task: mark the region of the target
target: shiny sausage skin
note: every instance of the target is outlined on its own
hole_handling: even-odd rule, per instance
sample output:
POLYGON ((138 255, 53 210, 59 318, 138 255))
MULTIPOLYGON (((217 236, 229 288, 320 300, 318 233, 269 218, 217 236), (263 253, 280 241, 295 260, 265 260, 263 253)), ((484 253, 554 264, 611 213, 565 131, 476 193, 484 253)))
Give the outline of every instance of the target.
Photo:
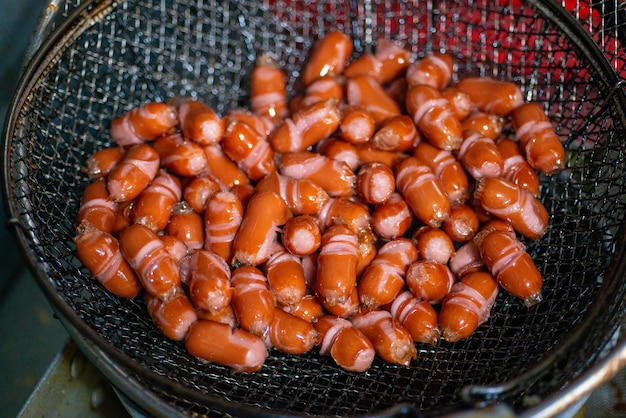
POLYGON ((250 126, 257 132, 265 138, 268 138, 272 130, 274 130, 278 122, 270 118, 254 113, 248 109, 242 108, 236 108, 228 111, 224 119, 225 126, 226 126, 235 121, 246 123, 250 126))
POLYGON ((479 221, 478 216, 475 211, 471 206, 464 204, 452 206, 449 218, 442 223, 442 228, 449 237, 455 242, 465 242, 474 237, 479 227, 479 221))
POLYGON ((233 270, 231 274, 231 286, 233 290, 231 304, 241 327, 249 332, 262 338, 266 337, 269 331, 270 325, 274 317, 274 309, 276 305, 276 300, 273 294, 268 287, 267 279, 261 270, 253 266, 241 266, 233 270))
POLYGON ((383 121, 381 125, 371 139, 371 145, 376 148, 386 151, 399 152, 406 152, 412 149, 421 141, 421 137, 411 117, 402 113, 401 115, 393 116, 383 121))
POLYGON ((338 129, 341 116, 336 100, 331 99, 314 103, 297 111, 289 118, 287 118, 273 130, 269 138, 269 142, 275 151, 281 153, 303 151, 328 137, 338 129))
POLYGON ((271 191, 279 194, 285 202, 294 215, 316 215, 330 198, 327 192, 320 186, 314 182, 308 179, 298 179, 282 175, 276 172, 269 174, 257 183, 255 190, 258 192, 265 191, 271 191))
POLYGON ((202 147, 207 157, 207 175, 208 175, 219 184, 222 190, 228 190, 237 185, 242 185, 249 184, 250 181, 245 172, 238 167, 236 163, 231 160, 224 152, 220 144, 215 144, 202 147))
POLYGON ((353 145, 365 143, 371 139, 374 134, 376 128, 375 121, 372 115, 364 109, 353 106, 349 106, 344 109, 342 109, 340 123, 338 129, 339 136, 345 141, 353 145))
POLYGON ((260 338, 240 328, 232 329, 229 325, 208 320, 197 320, 190 328, 185 340, 185 346, 190 354, 206 361, 230 367, 234 373, 247 372, 254 372, 261 369, 267 356, 267 351, 264 341, 260 338))
POLYGON ((241 170, 247 175, 250 180, 256 181, 262 178, 266 175, 277 170, 274 151, 265 137, 260 134, 245 122, 233 121, 228 124, 221 142, 222 149, 227 156, 236 163, 241 170))
POLYGON ((436 311, 432 304, 427 301, 421 300, 415 297, 408 289, 398 294, 391 304, 386 307, 391 313, 393 317, 399 320, 402 325, 411 335, 414 341, 421 343, 426 343, 435 346, 440 336, 440 331, 438 325, 438 316, 436 311))
POLYGON ((163 243, 167 252, 173 257, 176 262, 179 262, 189 254, 189 250, 186 244, 177 238, 170 235, 160 235, 159 238, 163 243))
POLYGON ((130 201, 120 202, 117 206, 115 221, 112 228, 112 233, 117 236, 120 232, 131 224, 131 214, 134 200, 128 200, 130 201))
POLYGON ((287 220, 291 214, 283 199, 276 192, 257 192, 251 198, 245 210, 241 224, 233 242, 233 261, 243 264, 258 265, 266 261, 275 249, 277 241, 277 233, 279 229, 287 220))
POLYGON ((406 110, 426 140, 438 148, 450 151, 458 149, 462 141, 462 131, 461 124, 453 111, 447 99, 445 99, 440 91, 428 85, 419 84, 409 88, 406 94, 405 102, 406 110))
POLYGON ((318 344, 320 336, 312 323, 291 314, 279 308, 275 308, 274 317, 269 330, 269 338, 274 348, 282 352, 293 354, 302 354, 309 351, 318 344))
POLYGON ((361 55, 347 65, 343 73, 346 78, 351 78, 362 75, 366 75, 371 77, 381 84, 385 84, 400 77, 406 70, 410 62, 410 52, 391 41, 382 37, 377 40, 375 52, 361 55))
POLYGON ((462 165, 452 153, 452 151, 442 150, 427 142, 421 142, 413 149, 413 156, 417 158, 431 169, 440 183, 445 193, 448 197, 452 205, 456 205, 464 203, 469 199, 469 179, 462 165))
POLYGON ((381 124, 387 118, 401 114, 402 110, 397 102, 391 97, 387 93, 381 85, 373 77, 363 75, 347 79, 345 87, 346 93, 346 100, 349 106, 358 106, 364 108, 374 119, 377 125, 381 124))
POLYGON ((297 100, 291 100, 290 105, 291 111, 294 116, 300 111, 313 105, 322 102, 332 103, 334 105, 343 101, 344 92, 343 86, 343 82, 338 76, 327 75, 317 79, 308 85, 305 90, 304 95, 297 100))
POLYGON ((405 154, 391 151, 387 151, 374 147, 370 142, 356 146, 356 151, 359 161, 363 164, 371 163, 375 162, 382 163, 393 169, 397 166, 398 163, 406 157, 405 154))
POLYGON ((439 316, 439 324, 443 337, 446 341, 453 342, 469 337, 474 331, 488 319, 498 292, 498 286, 496 280, 487 272, 479 271, 467 274, 458 282, 454 285, 449 295, 443 300, 439 316))
POLYGON ((319 143, 316 149, 320 154, 333 160, 345 163, 355 173, 362 164, 357 147, 357 145, 352 144, 342 139, 341 137, 335 135, 319 143))
POLYGON ((356 176, 346 163, 328 158, 320 154, 306 151, 286 153, 282 155, 282 163, 279 170, 282 175, 297 179, 309 179, 324 189, 329 196, 333 197, 353 195, 356 176))
POLYGON ((155 232, 140 224, 134 224, 129 226, 121 232, 119 237, 120 249, 124 257, 136 273, 141 283, 148 293, 165 300, 173 294, 177 288, 181 286, 181 278, 177 262, 167 251, 164 245, 155 232))
POLYGON ((293 315, 309 322, 314 322, 319 317, 325 314, 324 308, 316 296, 311 294, 306 294, 298 303, 287 305, 280 305, 280 308, 293 315))
POLYGON ((208 250, 198 250, 193 252, 182 262, 181 271, 185 282, 189 288, 190 299, 197 308, 213 312, 220 311, 231 304, 233 290, 230 284, 231 271, 226 262, 218 255, 208 250))
POLYGON ((345 225, 339 224, 327 228, 323 234, 318 258, 317 281, 317 291, 322 299, 322 303, 331 306, 346 302, 349 298, 352 291, 356 287, 358 240, 357 235, 345 225))
POLYGON ((244 208, 242 203, 238 197, 232 192, 228 191, 218 191, 209 198, 204 215, 205 227, 205 248, 214 252, 223 258, 227 263, 231 262, 233 253, 232 244, 243 219, 244 208))
POLYGON ((487 137, 495 141, 501 134, 504 122, 502 118, 496 115, 478 111, 476 111, 460 122, 463 131, 470 130, 478 132, 487 137))
POLYGON ((565 164, 565 149, 554 129, 550 121, 548 116, 540 106, 534 103, 526 103, 515 109, 511 114, 511 118, 515 134, 515 138, 520 144, 526 158, 530 165, 542 173, 548 175, 552 174, 564 168, 565 164))
POLYGON ((76 225, 80 225, 82 221, 86 220, 90 222, 99 229, 106 232, 112 232, 114 227, 118 207, 118 203, 110 199, 106 184, 105 178, 98 178, 88 185, 83 191, 79 208, 76 220, 76 225))
POLYGON ((404 238, 398 238, 384 244, 377 252, 373 260, 365 269, 359 281, 358 286, 360 301, 365 308, 371 310, 390 303, 400 292, 405 284, 405 274, 408 266, 417 260, 419 252, 411 240, 404 238))
POLYGON ((356 191, 363 201, 372 204, 381 204, 389 200, 395 189, 395 179, 393 170, 387 166, 381 163, 369 163, 360 167, 357 174, 356 185, 356 191))
POLYGON ((444 264, 448 262, 455 250, 453 241, 442 229, 429 226, 422 226, 416 230, 412 237, 414 241, 420 258, 426 260, 444 264))
POLYGON ((371 215, 367 206, 361 202, 345 197, 340 197, 329 200, 318 215, 318 219, 321 223, 322 230, 333 225, 340 224, 348 226, 357 236, 360 244, 375 241, 371 224, 371 215))
POLYGON ((187 247, 192 250, 201 248, 205 245, 204 228, 204 221, 201 215, 191 209, 184 203, 179 203, 174 206, 167 228, 167 233, 172 236, 184 242, 187 247))
POLYGON ((447 87, 441 91, 443 97, 447 99, 450 105, 451 109, 456 116, 461 122, 471 114, 473 109, 474 109, 474 105, 467 94, 461 91, 455 87, 447 87))
POLYGON ((425 260, 420 260, 411 264, 407 269, 405 278, 407 286, 418 299, 428 301, 434 304, 441 302, 450 291, 456 280, 453 274, 446 264, 425 260))
POLYGON ((438 90, 441 90, 448 86, 452 78, 453 72, 453 61, 451 55, 436 51, 411 63, 407 69, 406 76, 408 82, 410 86, 415 85, 427 85, 438 90))
POLYGON ((200 309, 196 310, 197 317, 198 319, 214 321, 228 325, 233 329, 239 326, 235 313, 231 305, 230 304, 219 310, 215 311, 211 311, 200 309))
POLYGON ((354 327, 350 321, 342 318, 330 315, 325 315, 318 318, 314 323, 315 328, 320 334, 320 355, 330 355, 337 365, 345 370, 355 372, 363 372, 369 369, 375 357, 376 352, 372 343, 363 333, 354 327))
POLYGON ((206 171, 208 164, 208 158, 201 145, 193 141, 186 139, 179 133, 172 133, 174 134, 165 135, 158 138, 153 143, 154 148, 158 153, 161 160, 161 165, 173 173, 185 177, 194 177, 206 171))
POLYGON ((299 256, 311 255, 316 252, 321 244, 321 229, 317 219, 309 215, 301 215, 288 219, 284 226, 282 232, 282 242, 286 249, 292 254, 299 256))
POLYGON ((93 179, 106 177, 112 170, 123 158, 126 150, 120 146, 111 146, 113 147, 104 148, 95 152, 87 159, 86 164, 85 171, 89 178, 93 179))
POLYGON ((171 130, 178 122, 178 116, 175 108, 168 104, 153 102, 149 102, 133 108, 128 112, 113 119, 111 123, 110 130, 111 137, 116 144, 120 146, 127 146, 141 144, 147 141, 153 140, 171 130))
POLYGON ((535 196, 539 196, 540 190, 540 183, 538 175, 525 158, 519 146, 519 143, 507 138, 501 138, 496 144, 502 156, 504 165, 502 176, 511 181, 519 187, 529 191, 535 196))
POLYGON ((286 84, 285 74, 272 56, 268 54, 264 54, 257 59, 251 75, 250 83, 250 104, 252 112, 271 119, 280 120, 288 115, 286 84))
POLYGON ((302 71, 301 79, 304 85, 308 85, 315 80, 326 75, 341 75, 353 50, 353 46, 352 39, 347 35, 338 31, 330 31, 317 41, 314 45, 310 55, 302 71))
POLYGON ((477 131, 463 131, 463 141, 458 151, 457 158, 469 174, 476 180, 487 177, 500 177, 504 167, 504 163, 499 151, 494 141, 481 133, 477 131))
POLYGON ((155 232, 162 231, 167 227, 174 205, 181 199, 182 195, 180 179, 161 169, 159 173, 150 184, 134 201, 131 213, 131 219, 133 223, 139 223, 149 228, 155 232))
POLYGON ((168 339, 176 341, 182 341, 187 334, 192 324, 198 320, 197 315, 194 307, 182 289, 178 289, 168 300, 162 300, 147 293, 145 295, 146 303, 149 314, 153 321, 161 331, 168 339))
POLYGON ((468 273, 480 270, 485 266, 481 256, 479 248, 473 240, 469 240, 459 247, 449 261, 448 265, 450 269, 457 278, 461 278, 468 273))
POLYGON ((270 256, 263 266, 266 274, 268 285, 274 294, 277 303, 284 305, 291 305, 300 302, 306 293, 307 289, 303 268, 299 258, 289 252, 285 248, 281 248, 270 256))
POLYGON ((379 237, 385 240, 392 240, 402 236, 406 233, 411 225, 413 217, 412 213, 408 205, 400 193, 394 192, 390 197, 388 201, 375 207, 372 213, 372 229, 379 237))
POLYGON ((400 323, 397 319, 393 318, 390 312, 382 310, 373 310, 359 313, 351 320, 354 327, 362 332, 372 343, 377 354, 384 360, 390 363, 408 366, 412 360, 417 358, 417 351, 412 337, 409 333, 400 323))
POLYGON ((118 202, 122 202, 134 199, 146 188, 156 175, 159 169, 160 160, 157 152, 149 144, 140 144, 129 149, 122 160, 116 165, 107 178, 107 189, 112 200, 118 202))
POLYGON ((510 222, 516 231, 528 238, 533 239, 537 239, 543 235, 547 228, 549 219, 547 211, 543 204, 531 193, 525 190, 520 188, 511 182, 503 178, 486 178, 478 183, 475 193, 475 196, 486 211, 497 218, 510 222))
POLYGON ((487 113, 491 113, 500 116, 506 116, 514 109, 523 104, 523 96, 519 86, 511 82, 498 80, 488 77, 466 77, 459 80, 456 86, 458 89, 467 94, 475 105, 477 109, 487 113))
POLYGON ((526 306, 530 307, 542 300, 541 290, 543 281, 541 274, 531 257, 526 251, 524 246, 513 234, 498 230, 488 229, 478 234, 474 240, 478 246, 482 258, 492 274, 503 288, 511 294, 523 300, 526 306))
POLYGON ((440 182, 429 167, 418 159, 414 157, 408 157, 400 163, 396 169, 396 182, 397 188, 404 198, 414 214, 419 220, 428 225, 438 227, 443 221, 449 217, 451 207, 450 202, 440 182))
POLYGON ((178 105, 178 112, 180 127, 184 137, 204 146, 205 145, 215 144, 221 141, 224 132, 225 126, 224 120, 208 105, 198 100, 187 100, 178 105))
POLYGON ((205 212, 208 199, 215 193, 220 190, 221 190, 219 184, 214 180, 207 176, 200 176, 192 179, 185 187, 183 191, 183 199, 190 208, 196 212, 202 214, 205 212))
POLYGON ((123 257, 117 239, 109 233, 99 229, 88 221, 83 221, 77 228, 74 240, 77 256, 83 264, 98 281, 109 291, 119 297, 132 299, 137 296, 142 287, 134 271, 123 257))

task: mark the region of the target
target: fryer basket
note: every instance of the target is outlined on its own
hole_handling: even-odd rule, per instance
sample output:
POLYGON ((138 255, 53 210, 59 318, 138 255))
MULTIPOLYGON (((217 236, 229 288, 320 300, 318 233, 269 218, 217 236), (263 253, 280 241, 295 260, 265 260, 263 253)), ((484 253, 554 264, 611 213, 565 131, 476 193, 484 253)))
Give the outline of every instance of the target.
POLYGON ((62 5, 52 1, 44 16, 46 36, 35 41, 6 122, 3 139, 3 188, 9 223, 34 276, 72 337, 123 393, 154 416, 248 416, 445 415, 501 403, 517 413, 536 413, 554 397, 562 399, 556 410, 575 402, 560 395, 583 380, 597 385, 625 362, 621 329, 626 300, 624 220, 626 209, 626 112, 623 9, 617 1, 590 5, 576 15, 551 1, 510 2, 481 0, 460 3, 443 1, 261 1, 86 0, 75 4, 65 3, 60 19, 55 13, 62 5), (356 374, 343 371, 316 351, 295 357, 272 350, 261 371, 250 374, 231 374, 227 368, 193 359, 181 343, 169 341, 151 323, 143 300, 122 300, 106 292, 78 261, 72 240, 81 193, 89 181, 81 170, 93 151, 112 144, 107 130, 112 118, 146 101, 168 101, 180 97, 201 98, 222 114, 229 109, 248 106, 249 78, 256 57, 269 51, 286 71, 291 93, 298 90, 298 73, 316 39, 333 28, 353 36, 356 55, 373 50, 380 35, 398 42, 418 57, 439 49, 454 55, 456 80, 468 75, 487 76, 519 83, 526 99, 543 105, 567 150, 567 170, 542 179, 542 200, 551 215, 548 231, 539 241, 524 241, 544 277, 543 301, 530 308, 501 291, 490 318, 471 338, 455 343, 440 342, 436 347, 418 345, 418 359, 406 368, 376 360, 369 371, 356 374))

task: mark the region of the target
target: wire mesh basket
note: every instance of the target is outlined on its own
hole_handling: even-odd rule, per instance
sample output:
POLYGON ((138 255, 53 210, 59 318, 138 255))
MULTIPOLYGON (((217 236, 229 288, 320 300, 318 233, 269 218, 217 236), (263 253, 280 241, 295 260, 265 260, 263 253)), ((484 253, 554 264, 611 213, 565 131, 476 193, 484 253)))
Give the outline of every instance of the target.
POLYGON ((623 7, 617 2, 579 3, 576 14, 551 1, 510 2, 479 0, 459 3, 443 1, 328 1, 274 0, 258 1, 88 0, 76 4, 51 2, 44 16, 45 37, 35 38, 32 58, 26 66, 5 124, 3 190, 10 223, 33 274, 73 338, 122 393, 152 415, 230 416, 443 415, 503 403, 519 414, 559 411, 612 375, 626 359, 621 328, 626 300, 624 218, 626 211, 626 111, 623 7), (233 374, 220 365, 202 363, 188 354, 182 344, 167 340, 152 323, 142 300, 122 300, 106 292, 77 259, 72 239, 81 195, 89 180, 80 172, 90 154, 112 143, 107 130, 114 117, 146 101, 168 101, 181 96, 202 99, 219 112, 248 105, 249 79, 256 57, 270 51, 288 75, 288 85, 293 88, 314 41, 331 28, 343 31, 354 39, 355 55, 373 50, 380 35, 404 45, 416 57, 441 49, 455 57, 455 79, 466 76, 487 76, 519 83, 526 99, 544 107, 567 150, 567 169, 557 175, 542 178, 541 198, 551 215, 547 233, 538 241, 525 243, 544 277, 544 301, 530 308, 501 291, 489 320, 471 337, 460 342, 418 347, 418 359, 406 368, 376 360, 369 371, 357 374, 345 372, 314 351, 297 357, 272 350, 262 370, 253 374, 233 374))

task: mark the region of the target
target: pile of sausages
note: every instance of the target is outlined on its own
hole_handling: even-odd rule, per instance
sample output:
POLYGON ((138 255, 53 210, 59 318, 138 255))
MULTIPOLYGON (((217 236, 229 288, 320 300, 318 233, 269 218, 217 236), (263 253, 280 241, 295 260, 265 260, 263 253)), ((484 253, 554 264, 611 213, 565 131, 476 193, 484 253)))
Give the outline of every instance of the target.
POLYGON ((367 371, 376 355, 390 363, 408 365, 417 355, 416 344, 437 344, 440 339, 452 342, 469 337, 488 317, 500 288, 531 306, 541 300, 542 277, 520 239, 539 239, 548 227, 548 212, 539 200, 539 174, 551 175, 564 167, 565 150, 542 107, 526 101, 515 83, 471 76, 453 82, 453 58, 437 51, 415 60, 405 48, 381 38, 374 52, 353 58, 352 38, 333 30, 317 41, 299 75, 297 92, 287 92, 285 74, 270 56, 260 56, 251 75, 250 106, 219 114, 199 99, 144 103, 113 119, 109 130, 114 145, 91 154, 84 170, 91 180, 81 199, 75 238, 77 257, 104 287, 121 298, 144 297, 150 317, 167 338, 183 342, 191 355, 242 372, 259 371, 271 349, 298 355, 316 349, 346 371, 367 371))

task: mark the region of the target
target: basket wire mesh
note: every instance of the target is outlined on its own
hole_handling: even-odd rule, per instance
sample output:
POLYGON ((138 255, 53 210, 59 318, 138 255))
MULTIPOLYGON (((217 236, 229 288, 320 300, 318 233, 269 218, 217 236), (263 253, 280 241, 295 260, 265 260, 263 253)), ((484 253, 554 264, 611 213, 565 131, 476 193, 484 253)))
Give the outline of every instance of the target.
POLYGON ((442 415, 503 401, 517 412, 525 412, 551 394, 556 394, 601 360, 603 350, 611 347, 625 309, 624 218, 626 206, 626 116, 623 6, 617 2, 577 3, 573 14, 553 2, 431 1, 399 2, 387 1, 192 1, 150 0, 106 1, 65 2, 62 12, 49 23, 52 32, 42 43, 33 43, 34 56, 25 69, 5 127, 3 185, 10 222, 33 273, 72 336, 128 397, 155 415, 442 415), (249 76, 257 56, 270 51, 286 71, 292 92, 297 88, 298 72, 315 40, 331 28, 349 33, 355 41, 355 54, 371 51, 380 35, 410 48, 414 58, 439 49, 454 54, 457 78, 470 75, 490 76, 519 83, 527 100, 543 105, 568 151, 567 169, 555 176, 542 177, 542 199, 551 215, 548 231, 538 242, 525 242, 544 277, 544 301, 530 308, 501 291, 489 320, 470 338, 460 342, 418 347, 419 359, 407 368, 376 361, 366 373, 345 373, 315 351, 298 357, 272 351, 260 373, 234 375, 219 365, 202 363, 188 355, 182 344, 166 340, 151 323, 142 300, 121 300, 107 293, 77 261, 72 240, 80 197, 89 180, 80 172, 89 154, 111 144, 107 126, 114 117, 143 102, 188 97, 203 99, 219 112, 248 105, 249 76))

